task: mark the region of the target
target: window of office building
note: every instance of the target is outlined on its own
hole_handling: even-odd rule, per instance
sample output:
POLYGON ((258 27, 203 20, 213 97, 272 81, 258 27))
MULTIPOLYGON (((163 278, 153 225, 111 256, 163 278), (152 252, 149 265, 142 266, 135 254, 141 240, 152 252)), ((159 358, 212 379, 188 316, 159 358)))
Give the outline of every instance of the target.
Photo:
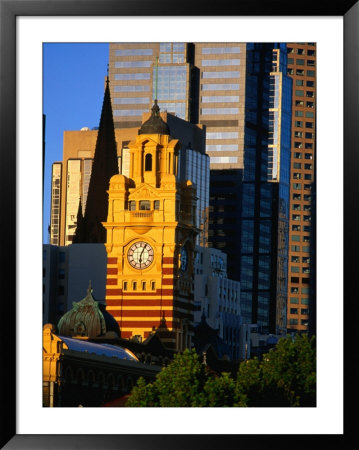
POLYGON ((135 72, 137 73, 119 73, 114 75, 114 79, 118 81, 127 80, 150 80, 150 74, 148 73, 141 73, 135 72))
POLYGON ((132 49, 123 49, 115 50, 115 56, 149 56, 153 54, 153 50, 150 48, 144 48, 142 49, 138 48, 134 48, 132 49))
POLYGON ((114 86, 114 92, 146 92, 150 90, 150 87, 147 85, 116 85, 118 86, 114 86))
POLYGON ((138 68, 151 67, 153 63, 152 61, 115 61, 115 68, 138 68))
POLYGON ((173 52, 179 53, 184 52, 185 48, 185 44, 181 42, 174 42, 172 45, 173 49, 172 47, 173 52))
POLYGON ((214 139, 212 140, 219 139, 236 139, 239 137, 239 133, 237 132, 207 132, 206 135, 207 140, 209 140, 214 139))
POLYGON ((208 103, 215 102, 219 103, 234 102, 239 102, 239 96, 203 96, 202 99, 202 103, 208 103))
POLYGON ((220 145, 206 145, 206 150, 207 152, 220 151, 238 151, 238 145, 236 144, 232 144, 224 145, 226 144, 222 144, 220 145))
MULTIPOLYGON (((174 100, 185 100, 187 91, 186 87, 187 85, 187 67, 184 65, 180 65, 178 66, 162 66, 158 67, 157 76, 157 98, 159 101, 174 100)), ((154 68, 153 81, 153 93, 155 96, 156 86, 156 73, 155 75, 156 68, 154 68)))
POLYGON ((172 57, 172 62, 175 63, 183 63, 185 62, 185 58, 183 54, 173 54, 172 57))
POLYGON ((212 90, 216 91, 225 90, 239 90, 240 86, 239 84, 213 84, 209 83, 207 84, 202 84, 202 90, 205 91, 212 90))
POLYGON ((210 163, 220 164, 231 163, 236 163, 238 162, 238 158, 236 157, 212 157, 211 155, 210 159, 210 163))
POLYGON ((204 115, 227 115, 238 114, 239 112, 239 108, 202 108, 201 112, 203 116, 204 115))
POLYGON ((159 63, 171 63, 172 61, 172 57, 171 53, 164 54, 166 53, 161 53, 159 57, 159 63))
POLYGON ((240 74, 240 72, 238 71, 227 71, 221 72, 223 71, 219 72, 202 72, 202 78, 206 79, 211 78, 239 78, 240 74))
POLYGON ((160 101, 162 102, 158 102, 158 104, 162 111, 167 111, 173 113, 178 117, 179 117, 184 120, 185 120, 186 116, 185 117, 186 111, 186 106, 185 102, 164 102, 160 101))
POLYGON ((235 54, 240 53, 240 47, 203 47, 202 50, 202 54, 222 54, 231 53, 235 54))
POLYGON ((114 104, 147 104, 150 102, 150 98, 148 97, 129 97, 119 98, 117 97, 113 99, 114 104))
POLYGON ((167 53, 172 51, 172 43, 160 43, 160 50, 161 54, 163 52, 167 52, 167 53))
POLYGON ((210 59, 208 60, 202 60, 202 63, 201 63, 203 67, 214 66, 236 66, 240 65, 240 59, 210 59))
POLYGON ((142 116, 142 113, 147 112, 148 112, 148 108, 144 109, 129 109, 131 110, 126 109, 122 110, 114 109, 113 114, 115 116, 121 116, 119 117, 126 116, 142 116))

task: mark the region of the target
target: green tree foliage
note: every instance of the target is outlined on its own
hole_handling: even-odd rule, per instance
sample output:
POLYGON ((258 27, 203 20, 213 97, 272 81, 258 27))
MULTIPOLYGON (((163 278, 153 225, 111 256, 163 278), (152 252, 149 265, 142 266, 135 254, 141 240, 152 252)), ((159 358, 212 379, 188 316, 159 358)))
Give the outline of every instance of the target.
POLYGON ((280 339, 275 348, 263 356, 262 362, 255 359, 244 362, 240 365, 237 378, 238 391, 246 397, 247 406, 315 406, 316 388, 316 361, 315 338, 310 339, 305 335, 296 335, 295 340, 290 337, 280 339))
POLYGON ((154 382, 146 384, 143 378, 139 379, 131 394, 126 406, 134 407, 139 406, 151 407, 155 406, 172 407, 208 407, 253 406, 257 407, 294 406, 315 406, 316 380, 316 367, 315 344, 314 337, 310 340, 305 336, 297 335, 294 341, 291 337, 281 339, 275 348, 263 356, 261 362, 256 358, 241 363, 235 380, 227 373, 222 373, 219 377, 207 371, 205 366, 200 362, 197 354, 193 351, 186 350, 183 354, 177 354, 172 362, 158 374, 154 382))
POLYGON ((205 367, 199 362, 198 357, 194 351, 187 350, 181 354, 177 354, 172 362, 158 374, 154 382, 146 385, 143 379, 139 379, 138 383, 134 388, 126 406, 151 406, 174 407, 179 407, 200 406, 202 401, 200 394, 203 390, 205 379, 205 367))

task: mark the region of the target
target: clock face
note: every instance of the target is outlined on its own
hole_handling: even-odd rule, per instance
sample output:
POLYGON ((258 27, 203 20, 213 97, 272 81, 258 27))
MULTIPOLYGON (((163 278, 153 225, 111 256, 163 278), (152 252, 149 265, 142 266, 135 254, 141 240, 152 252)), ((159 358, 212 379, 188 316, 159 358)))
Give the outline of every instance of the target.
POLYGON ((152 247, 146 242, 141 241, 137 242, 130 247, 127 254, 129 264, 136 269, 144 269, 148 267, 152 264, 154 257, 154 252, 152 247))
POLYGON ((182 247, 181 252, 180 260, 181 264, 181 271, 184 272, 187 270, 188 264, 188 255, 186 247, 182 247))

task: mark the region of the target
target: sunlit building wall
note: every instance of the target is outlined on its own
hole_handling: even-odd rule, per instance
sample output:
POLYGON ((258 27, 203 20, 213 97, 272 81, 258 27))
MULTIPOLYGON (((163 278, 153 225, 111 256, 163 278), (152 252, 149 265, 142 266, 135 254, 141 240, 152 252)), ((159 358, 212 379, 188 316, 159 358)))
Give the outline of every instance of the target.
POLYGON ((290 191, 289 266, 288 301, 288 331, 307 331, 311 314, 310 307, 315 308, 311 301, 311 283, 312 255, 315 244, 313 234, 313 202, 315 175, 316 121, 316 43, 287 43, 288 61, 287 73, 293 80, 293 89, 292 106, 293 110, 292 124, 291 173, 290 191))

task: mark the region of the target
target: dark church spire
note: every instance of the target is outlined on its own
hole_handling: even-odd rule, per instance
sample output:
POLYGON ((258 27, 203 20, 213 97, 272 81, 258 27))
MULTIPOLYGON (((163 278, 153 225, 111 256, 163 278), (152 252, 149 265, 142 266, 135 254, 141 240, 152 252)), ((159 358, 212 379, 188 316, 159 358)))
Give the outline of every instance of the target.
POLYGON ((89 185, 83 224, 83 233, 80 229, 82 225, 76 230, 76 236, 73 242, 92 243, 106 243, 106 231, 101 222, 107 221, 108 203, 108 193, 110 177, 118 173, 118 164, 117 151, 109 85, 109 79, 107 74, 105 91, 98 133, 90 181, 89 185))
POLYGON ((85 242, 85 224, 82 209, 82 203, 81 198, 80 196, 77 217, 77 226, 75 236, 74 235, 73 243, 81 243, 85 242))

